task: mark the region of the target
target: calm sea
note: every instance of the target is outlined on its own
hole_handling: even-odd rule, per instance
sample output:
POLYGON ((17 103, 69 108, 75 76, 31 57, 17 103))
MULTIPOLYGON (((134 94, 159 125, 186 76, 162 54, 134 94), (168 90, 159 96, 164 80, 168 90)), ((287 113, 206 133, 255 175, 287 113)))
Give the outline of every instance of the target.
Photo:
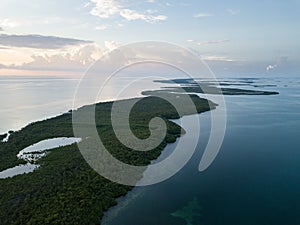
MULTIPOLYGON (((148 187, 136 188, 125 197, 119 199, 119 204, 106 214, 103 224, 118 225, 133 225, 137 224, 146 225, 178 225, 182 224, 195 225, 300 225, 300 135, 300 78, 279 78, 257 79, 258 84, 277 85, 255 88, 266 90, 279 91, 281 95, 267 96, 226 96, 226 102, 228 119, 225 139, 220 152, 218 156, 210 168, 202 173, 198 172, 198 165, 209 136, 210 124, 210 113, 200 114, 201 136, 198 147, 192 158, 182 170, 167 181, 148 187)), ((66 112, 72 108, 74 95, 79 81, 77 78, 35 77, 0 77, 0 119, 0 134, 10 130, 17 130, 31 122, 66 112)), ((187 134, 180 138, 186 139, 188 149, 189 139, 194 138, 193 131, 195 124, 190 123, 186 128, 187 134)), ((173 145, 168 145, 161 157, 172 151, 173 145)), ((189 121, 192 116, 183 118, 189 121)))
POLYGON ((16 76, 6 77, 0 76, 0 102, 1 106, 0 111, 0 134, 8 131, 9 130, 18 130, 28 124, 28 123, 54 116, 67 112, 73 105, 73 98, 79 79, 71 78, 43 77, 14 77, 16 76))
MULTIPOLYGON (((10 130, 18 130, 32 122, 59 115, 60 114, 68 112, 70 109, 77 108, 83 105, 101 101, 106 101, 141 96, 142 90, 146 90, 151 87, 155 89, 160 88, 161 84, 156 83, 149 84, 149 80, 135 85, 132 83, 133 77, 125 76, 113 80, 105 85, 105 89, 100 96, 97 96, 89 101, 82 101, 76 100, 76 104, 73 108, 74 100, 78 86, 81 81, 80 77, 73 78, 71 77, 33 77, 25 76, 21 77, 15 76, 0 76, 0 134, 4 133, 10 130), (129 83, 132 85, 125 91, 119 94, 129 83)), ((90 86, 84 86, 86 92, 88 93, 90 86)), ((99 84, 99 89, 101 88, 101 84, 99 84)))
MULTIPOLYGON (((135 224, 150 225, 239 225, 293 225, 300 224, 300 104, 300 79, 294 78, 270 78, 255 80, 260 84, 276 85, 276 87, 262 87, 258 89, 279 91, 281 95, 267 96, 227 96, 226 101, 228 116, 226 136, 219 155, 209 169, 202 173, 198 172, 198 166, 209 135, 210 123, 210 113, 200 114, 200 122, 202 131, 200 141, 196 152, 189 163, 178 173, 167 181, 148 187, 136 188, 127 196, 119 199, 119 204, 106 214, 103 224, 116 225, 131 225, 135 224)), ((195 124, 191 124, 186 128, 187 132, 182 138, 187 140, 187 149, 189 140, 193 137, 193 132, 195 124)), ((172 151, 172 145, 168 145, 166 151, 172 151)), ((191 117, 183 118, 189 122, 191 117)))

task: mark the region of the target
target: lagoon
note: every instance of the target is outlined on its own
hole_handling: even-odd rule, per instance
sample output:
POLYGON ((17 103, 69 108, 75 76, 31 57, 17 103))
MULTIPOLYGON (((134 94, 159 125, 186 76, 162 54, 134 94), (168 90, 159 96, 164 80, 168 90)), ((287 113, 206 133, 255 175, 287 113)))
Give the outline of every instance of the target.
POLYGON ((16 176, 17 175, 25 174, 33 172, 40 167, 38 166, 40 165, 35 165, 30 163, 26 163, 28 164, 21 165, 11 168, 8 169, 0 172, 0 179, 3 179, 16 176))
POLYGON ((53 149, 78 143, 81 141, 81 138, 75 138, 61 137, 59 138, 55 138, 44 140, 27 147, 19 152, 17 156, 19 159, 23 159, 28 163, 24 165, 19 165, 0 172, 0 179, 8 178, 9 177, 13 177, 17 175, 25 174, 33 172, 41 166, 35 163, 37 160, 41 158, 46 156, 49 151, 53 149))

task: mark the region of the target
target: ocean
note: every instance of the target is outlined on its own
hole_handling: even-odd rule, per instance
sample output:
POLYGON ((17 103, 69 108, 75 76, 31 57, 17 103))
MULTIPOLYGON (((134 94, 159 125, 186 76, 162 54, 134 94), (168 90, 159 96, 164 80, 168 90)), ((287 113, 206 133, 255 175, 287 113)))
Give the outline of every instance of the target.
MULTIPOLYGON (((119 204, 107 212, 102 224, 109 225, 130 225, 134 224, 153 225, 163 225, 168 224, 177 225, 227 225, 231 224, 244 225, 293 225, 300 224, 300 150, 299 145, 300 117, 300 78, 277 78, 255 79, 256 84, 265 85, 254 89, 260 89, 280 92, 280 95, 264 96, 226 96, 227 120, 227 127, 224 141, 219 154, 211 166, 203 172, 198 171, 199 162, 201 158, 209 136, 210 124, 210 112, 199 115, 183 117, 188 121, 194 116, 199 116, 201 128, 200 140, 196 152, 186 166, 170 179, 158 184, 146 187, 137 187, 126 196, 119 199, 119 204)), ((189 139, 193 138, 195 124, 189 124, 186 128, 187 134, 182 137, 189 144, 189 139)), ((170 145, 164 150, 171 152, 174 147, 170 145)), ((165 157, 163 153, 161 158, 165 157)))
POLYGON ((0 102, 1 106, 0 111, 0 116, 1 120, 0 127, 0 134, 4 133, 10 130, 18 130, 32 122, 55 116, 66 112, 73 107, 73 103, 74 93, 80 78, 40 77, 30 77, 4 76, 0 76, 0 102))
MULTIPOLYGON (((119 199, 119 204, 108 211, 105 216, 102 224, 119 225, 130 225, 134 224, 153 225, 177 224, 200 225, 226 225, 230 224, 245 225, 293 225, 300 224, 300 150, 299 145, 300 117, 300 80, 296 77, 269 77, 267 78, 255 78, 255 83, 263 86, 252 88, 273 91, 278 91, 280 95, 260 96, 226 96, 227 126, 224 142, 217 157, 211 166, 203 172, 198 171, 199 162, 203 154, 210 132, 210 111, 200 115, 187 116, 183 118, 187 122, 196 116, 200 118, 201 134, 197 149, 191 160, 176 175, 165 181, 151 186, 134 188, 128 195, 119 199)), ((37 77, 0 77, 0 101, 1 105, 0 114, 1 118, 0 129, 0 134, 12 130, 20 129, 29 123, 51 117, 66 112, 73 107, 73 100, 80 78, 37 77)), ((196 124, 188 123, 188 127, 184 127, 187 133, 180 138, 185 139, 188 147, 189 139, 194 138, 194 131, 196 124)), ((171 153, 176 143, 167 146, 160 159, 171 153)), ((233 78, 229 81, 238 81, 238 78, 233 78)))

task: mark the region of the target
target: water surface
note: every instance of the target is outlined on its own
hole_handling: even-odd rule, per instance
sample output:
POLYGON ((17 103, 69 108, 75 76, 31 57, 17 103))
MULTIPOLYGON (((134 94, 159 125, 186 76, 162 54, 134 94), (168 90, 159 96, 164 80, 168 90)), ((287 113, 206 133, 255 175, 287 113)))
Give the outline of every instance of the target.
POLYGON ((26 161, 28 163, 24 165, 19 165, 0 172, 0 179, 2 179, 15 176, 33 172, 41 166, 37 164, 36 165, 36 161, 41 158, 46 156, 50 150, 60 147, 71 145, 75 143, 81 142, 81 138, 65 137, 60 137, 58 138, 47 139, 29 146, 22 150, 17 154, 17 157, 26 161))
MULTIPOLYGON (((209 135, 210 123, 210 113, 200 114, 200 120, 202 132, 200 141, 196 152, 191 160, 178 174, 166 181, 149 187, 135 188, 132 192, 138 194, 120 199, 120 204, 109 211, 106 215, 103 224, 118 225, 118 224, 127 225, 137 224, 150 225, 154 224, 159 225, 171 224, 216 225, 241 224, 246 225, 289 225, 300 224, 300 160, 299 139, 300 119, 300 86, 299 79, 293 78, 278 78, 259 81, 273 84, 277 86, 264 87, 263 90, 279 91, 281 95, 273 96, 227 96, 226 100, 228 116, 226 136, 219 155, 209 169, 201 173, 197 169, 209 135)), ((193 124, 186 128, 187 132, 182 138, 193 138, 193 124)))

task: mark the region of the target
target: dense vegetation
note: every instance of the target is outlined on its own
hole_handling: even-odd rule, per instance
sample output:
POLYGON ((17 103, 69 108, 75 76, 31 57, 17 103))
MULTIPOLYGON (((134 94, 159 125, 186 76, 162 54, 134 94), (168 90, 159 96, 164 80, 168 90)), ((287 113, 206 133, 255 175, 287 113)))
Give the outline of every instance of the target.
MULTIPOLYGON (((100 176, 86 163, 76 145, 58 148, 37 162, 42 166, 33 173, 16 176, 12 178, 0 179, 0 224, 99 224, 104 211, 116 203, 116 198, 126 194, 132 187, 116 184, 100 176)), ((145 152, 132 151, 121 144, 114 135, 111 125, 110 116, 112 102, 96 104, 96 118, 97 130, 106 146, 114 156, 127 163, 138 165, 147 165, 154 159, 158 157, 167 143, 173 142, 183 133, 179 126, 167 120, 179 117, 173 106, 168 102, 157 97, 147 97, 140 100, 134 107, 130 115, 131 129, 139 138, 146 138, 150 135, 148 124, 150 119, 156 116, 163 118, 167 123, 168 132, 163 142, 155 149, 145 152)), ((72 122, 72 113, 30 124, 20 131, 12 133, 8 143, 0 143, 0 171, 24 162, 15 157, 19 151, 28 146, 42 140, 57 137, 73 137, 72 122)), ((199 113, 209 110, 217 105, 192 94, 191 96, 199 113)), ((173 98, 180 103, 181 98, 174 95, 173 98)), ((184 114, 192 114, 187 106, 184 114)))
POLYGON ((175 83, 180 85, 180 87, 166 87, 162 90, 146 91, 143 92, 144 95, 154 95, 166 93, 172 93, 176 92, 181 93, 181 92, 190 93, 200 93, 220 95, 278 95, 280 92, 272 91, 256 90, 240 88, 232 88, 226 86, 248 86, 252 88, 255 87, 272 87, 275 85, 260 85, 256 84, 253 80, 247 79, 241 79, 237 81, 224 80, 223 82, 217 83, 214 81, 197 81, 193 79, 175 79, 173 80, 156 80, 155 82, 170 84, 175 83))
POLYGON ((6 138, 8 134, 7 133, 5 134, 1 134, 0 137, 0 141, 1 141, 6 138))

